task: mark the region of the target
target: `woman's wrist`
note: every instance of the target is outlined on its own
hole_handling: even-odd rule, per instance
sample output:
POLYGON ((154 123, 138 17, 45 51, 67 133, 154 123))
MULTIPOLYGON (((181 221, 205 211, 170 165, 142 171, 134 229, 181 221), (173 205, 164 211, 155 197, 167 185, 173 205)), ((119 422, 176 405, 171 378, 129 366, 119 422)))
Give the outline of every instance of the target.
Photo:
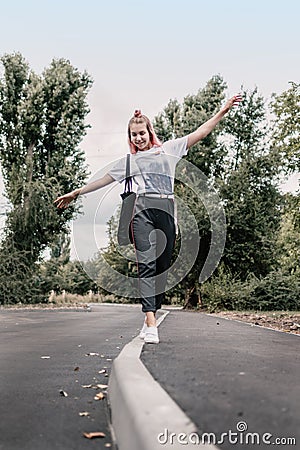
POLYGON ((72 195, 74 199, 75 199, 80 195, 81 189, 75 189, 77 190, 72 191, 72 195))
POLYGON ((229 112, 230 108, 227 104, 222 108, 221 108, 220 112, 223 117, 225 115, 229 112))

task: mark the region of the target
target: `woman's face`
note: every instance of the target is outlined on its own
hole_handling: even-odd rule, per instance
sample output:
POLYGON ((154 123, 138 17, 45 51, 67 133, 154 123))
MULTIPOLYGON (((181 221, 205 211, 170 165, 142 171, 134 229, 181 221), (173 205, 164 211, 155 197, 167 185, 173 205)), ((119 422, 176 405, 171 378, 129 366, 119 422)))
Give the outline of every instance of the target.
POLYGON ((149 150, 152 146, 152 145, 150 141, 150 136, 145 123, 135 124, 134 122, 130 127, 130 134, 131 142, 136 146, 139 151, 149 150))

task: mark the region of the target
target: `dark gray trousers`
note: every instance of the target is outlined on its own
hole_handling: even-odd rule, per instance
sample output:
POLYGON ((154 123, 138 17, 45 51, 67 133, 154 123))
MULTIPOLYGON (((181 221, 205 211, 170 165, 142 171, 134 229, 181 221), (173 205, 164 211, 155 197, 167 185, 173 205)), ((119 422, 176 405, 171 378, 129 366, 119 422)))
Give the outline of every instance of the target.
POLYGON ((142 308, 143 312, 155 311, 161 307, 164 298, 164 294, 167 280, 168 270, 170 268, 172 253, 174 247, 175 239, 174 208, 174 199, 169 199, 142 197, 138 197, 135 207, 135 212, 132 224, 138 271, 142 308))

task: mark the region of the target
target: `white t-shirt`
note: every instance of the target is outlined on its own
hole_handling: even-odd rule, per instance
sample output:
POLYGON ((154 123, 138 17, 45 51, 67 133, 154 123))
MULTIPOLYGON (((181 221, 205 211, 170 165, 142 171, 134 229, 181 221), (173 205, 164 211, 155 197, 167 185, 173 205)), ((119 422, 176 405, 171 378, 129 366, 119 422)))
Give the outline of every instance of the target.
MULTIPOLYGON (((169 195, 174 193, 174 180, 176 165, 181 158, 187 154, 187 136, 167 141, 160 146, 155 146, 148 150, 138 152, 130 157, 130 174, 133 178, 133 180, 137 186, 137 194, 149 193, 156 193, 169 195)), ((126 157, 119 160, 108 173, 114 179, 121 182, 125 179, 126 171, 126 157)))

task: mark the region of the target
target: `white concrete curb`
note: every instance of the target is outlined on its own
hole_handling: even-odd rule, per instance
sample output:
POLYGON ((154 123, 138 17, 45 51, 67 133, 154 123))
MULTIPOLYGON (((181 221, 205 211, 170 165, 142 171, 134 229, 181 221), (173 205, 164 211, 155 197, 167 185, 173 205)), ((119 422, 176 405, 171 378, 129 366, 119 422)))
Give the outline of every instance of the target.
MULTIPOLYGON (((113 430, 119 450, 157 450, 168 449, 177 450, 201 448, 216 450, 216 446, 189 443, 188 440, 192 433, 196 433, 197 429, 195 425, 155 380, 140 360, 140 356, 144 343, 140 338, 136 337, 130 343, 125 346, 117 358, 113 362, 111 374, 109 379, 108 398, 111 411, 111 421, 113 430), (170 433, 176 433, 176 437, 165 440, 166 430, 170 433), (181 440, 185 439, 186 444, 178 442, 179 433, 185 433, 186 439, 182 435, 181 440), (161 438, 159 442, 158 438, 159 434, 161 438)), ((167 311, 158 321, 158 326, 164 319, 168 313, 167 311)))

